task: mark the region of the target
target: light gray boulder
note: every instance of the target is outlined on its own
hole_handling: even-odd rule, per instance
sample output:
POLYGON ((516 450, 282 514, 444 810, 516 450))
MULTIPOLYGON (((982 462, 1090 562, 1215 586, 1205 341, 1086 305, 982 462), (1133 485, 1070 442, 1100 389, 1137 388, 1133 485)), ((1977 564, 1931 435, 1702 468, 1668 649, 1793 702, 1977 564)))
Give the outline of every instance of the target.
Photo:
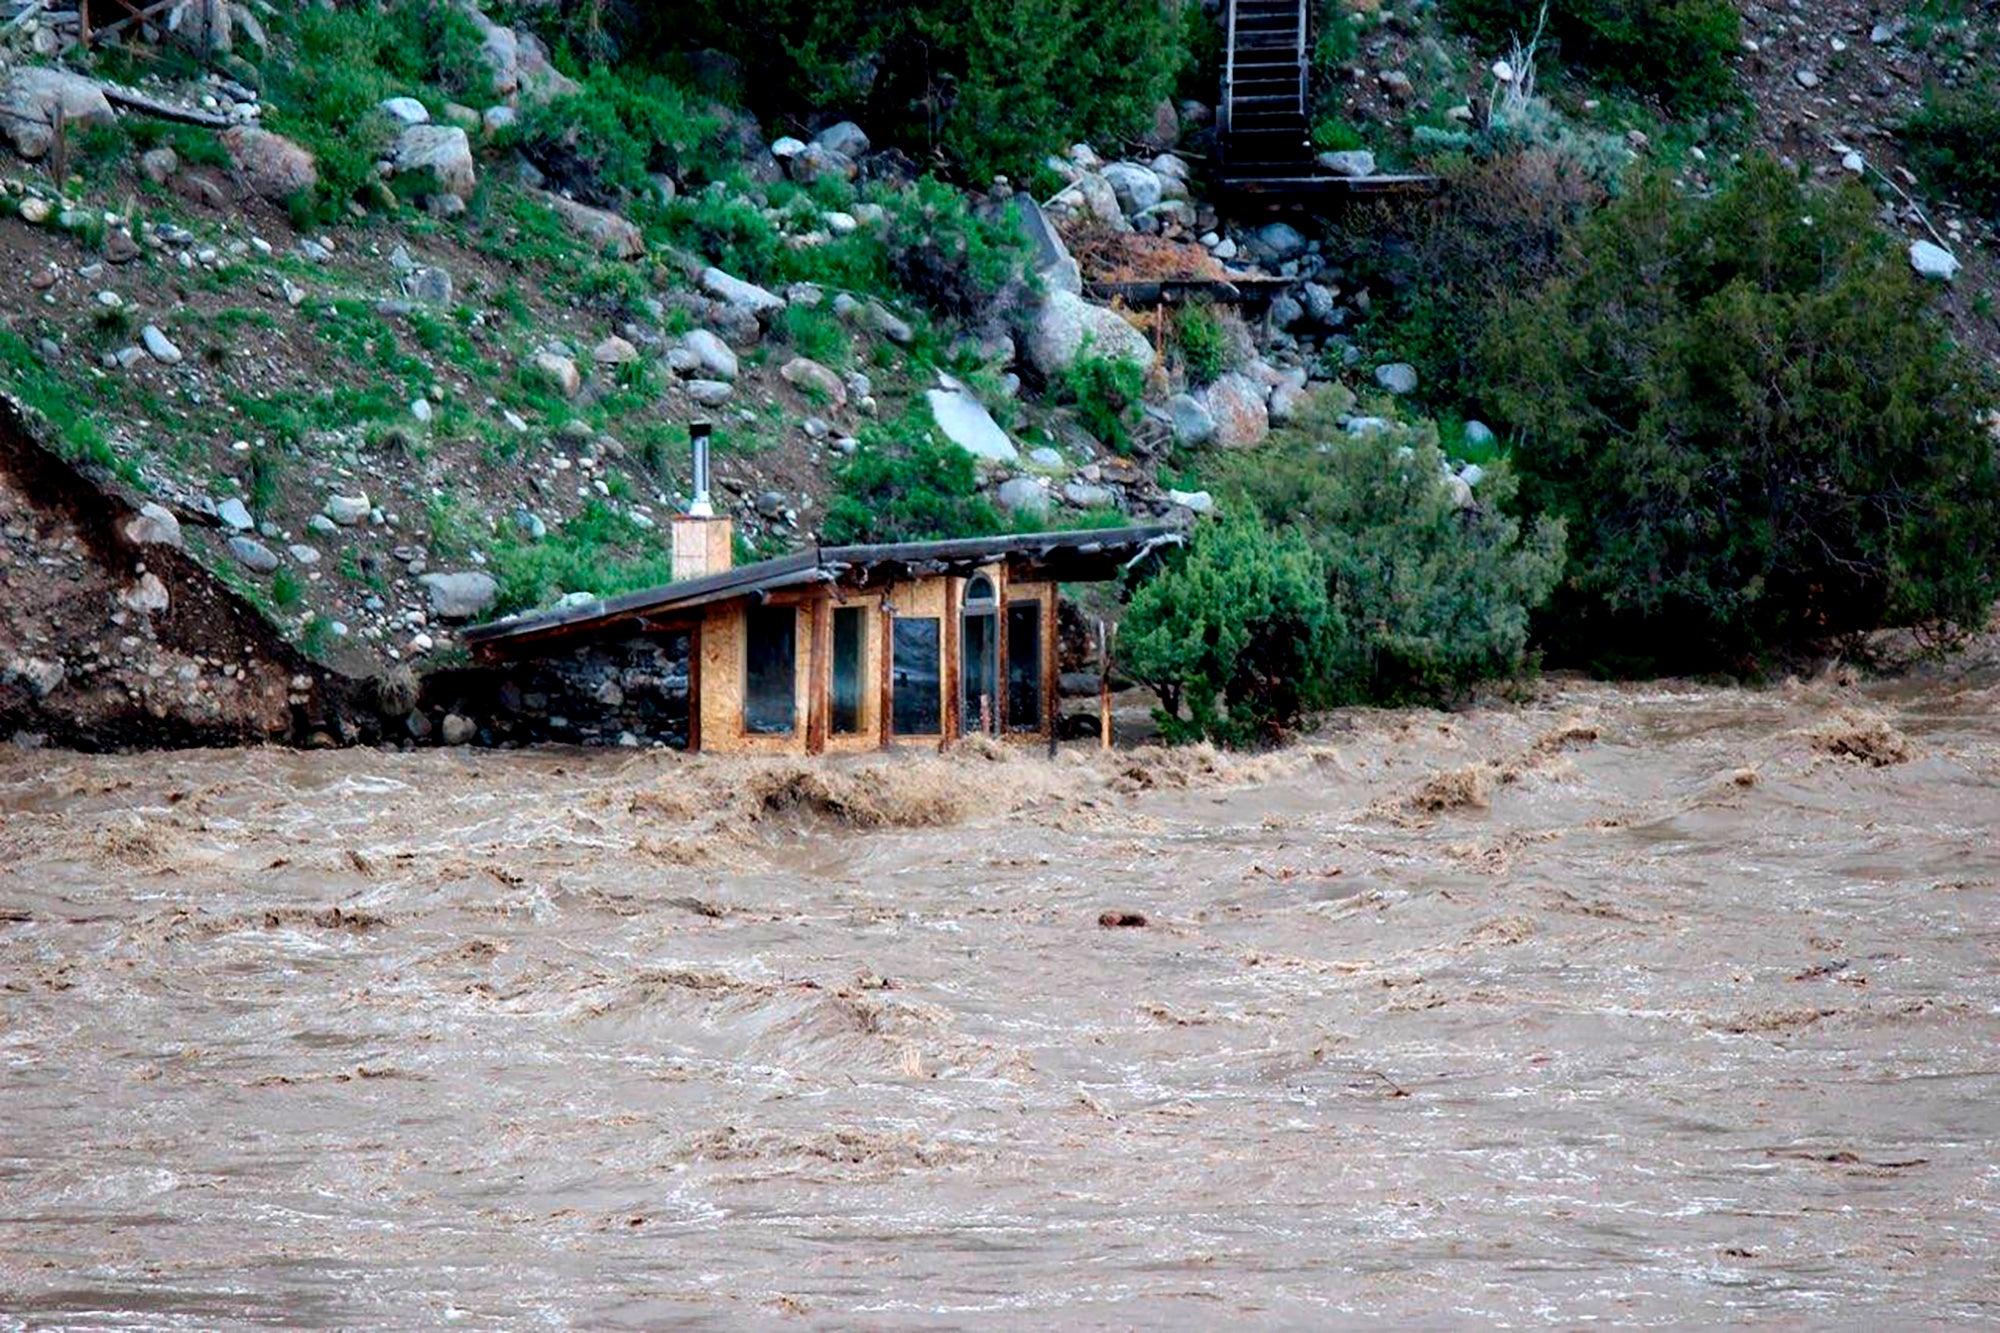
POLYGON ((1133 162, 1114 162, 1103 169, 1102 176, 1110 185, 1120 208, 1128 218, 1145 212, 1161 202, 1163 195, 1163 187, 1159 176, 1149 168, 1133 162))
POLYGON ((53 148, 58 119, 70 131, 117 124, 117 116, 96 81, 62 69, 24 65, 10 71, 0 87, 0 130, 10 139, 16 152, 25 159, 39 160, 53 148))
POLYGON ((1019 460, 1019 449, 995 421, 988 410, 958 382, 943 376, 943 387, 928 390, 926 396, 933 418, 942 434, 966 452, 986 461, 1011 464, 1019 460))
POLYGON ((736 278, 716 267, 708 267, 700 274, 700 284, 703 291, 732 308, 748 312, 761 320, 769 318, 785 307, 784 300, 761 286, 736 278))
POLYGON ((1030 364, 1044 376, 1058 375, 1072 367, 1087 347, 1093 355, 1130 360, 1150 368, 1154 350, 1145 335, 1108 307, 1093 305, 1074 293, 1059 290, 1050 292, 1037 313, 1028 336, 1026 351, 1030 364))
POLYGON ((492 575, 479 571, 427 573, 417 580, 426 590, 431 613, 441 619, 457 621, 468 620, 489 610, 497 602, 499 590, 498 583, 492 575))
POLYGON ((390 156, 391 169, 399 175, 429 172, 440 190, 469 201, 477 188, 477 170, 470 139, 463 128, 419 123, 405 127, 398 137, 390 156))

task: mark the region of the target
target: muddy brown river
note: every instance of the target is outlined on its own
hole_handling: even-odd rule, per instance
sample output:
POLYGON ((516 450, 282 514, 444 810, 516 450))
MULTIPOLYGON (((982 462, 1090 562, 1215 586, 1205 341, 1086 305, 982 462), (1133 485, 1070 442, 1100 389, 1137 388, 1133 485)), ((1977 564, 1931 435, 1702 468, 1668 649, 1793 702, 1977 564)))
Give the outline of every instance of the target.
POLYGON ((1131 1326, 1769 1322, 1885 1326, 2000 1317, 2000 672, 1964 669, 1882 686, 1823 680, 1758 690, 1549 682, 1534 702, 1458 713, 1354 713, 1279 755, 956 752, 825 764, 603 752, 216 752, 100 757, 0 749, 0 1327, 1131 1326))

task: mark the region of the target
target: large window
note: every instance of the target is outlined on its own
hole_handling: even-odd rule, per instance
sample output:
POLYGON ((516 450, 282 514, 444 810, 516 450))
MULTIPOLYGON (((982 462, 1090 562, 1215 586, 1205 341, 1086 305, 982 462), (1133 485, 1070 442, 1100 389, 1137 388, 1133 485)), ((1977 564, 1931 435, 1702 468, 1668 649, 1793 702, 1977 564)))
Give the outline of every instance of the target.
POLYGON ((934 617, 898 617, 893 624, 893 726, 895 734, 915 736, 940 734, 940 620, 934 617))
POLYGON ((752 606, 745 611, 746 647, 744 730, 752 734, 791 734, 795 729, 796 707, 796 652, 797 610, 792 607, 752 606))
POLYGON ((1012 730, 1039 731, 1043 726, 1042 706, 1043 676, 1042 603, 1033 599, 1009 603, 1007 610, 1007 725, 1012 730))
POLYGON ((986 730, 997 730, 1002 702, 998 694, 998 607, 992 581, 982 575, 970 579, 966 586, 962 624, 960 733, 969 735, 986 730))
POLYGON ((831 730, 835 735, 856 735, 862 730, 866 651, 865 633, 867 620, 865 607, 835 607, 832 613, 831 730))

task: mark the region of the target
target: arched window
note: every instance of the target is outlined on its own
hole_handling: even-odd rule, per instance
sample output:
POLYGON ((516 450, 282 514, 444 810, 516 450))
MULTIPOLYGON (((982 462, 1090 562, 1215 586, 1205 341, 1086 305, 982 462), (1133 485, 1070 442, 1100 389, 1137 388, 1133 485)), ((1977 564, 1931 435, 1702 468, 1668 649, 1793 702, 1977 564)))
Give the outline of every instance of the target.
POLYGON ((997 609, 997 597, 991 580, 983 575, 976 575, 966 584, 965 599, 965 608, 968 613, 989 612, 997 609))
POLYGON ((968 735, 983 731, 998 731, 1000 711, 1004 704, 998 692, 998 601, 993 581, 985 575, 974 575, 965 585, 962 610, 960 735, 968 735))

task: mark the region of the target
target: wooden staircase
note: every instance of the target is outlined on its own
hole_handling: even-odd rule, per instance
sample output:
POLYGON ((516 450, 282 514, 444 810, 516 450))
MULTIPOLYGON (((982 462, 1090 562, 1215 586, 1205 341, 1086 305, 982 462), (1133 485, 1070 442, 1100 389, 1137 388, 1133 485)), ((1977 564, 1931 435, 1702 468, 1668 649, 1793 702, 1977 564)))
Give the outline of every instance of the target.
POLYGON ((1227 0, 1225 71, 1218 121, 1218 153, 1224 182, 1231 185, 1263 179, 1288 179, 1313 174, 1313 160, 1307 103, 1308 59, 1308 0, 1227 0))
POLYGON ((1225 0, 1225 66, 1218 110, 1216 146, 1218 177, 1224 193, 1267 204, 1305 204, 1334 195, 1367 195, 1430 189, 1435 183, 1431 177, 1402 175, 1338 176, 1319 167, 1312 144, 1309 98, 1311 0, 1225 0))

